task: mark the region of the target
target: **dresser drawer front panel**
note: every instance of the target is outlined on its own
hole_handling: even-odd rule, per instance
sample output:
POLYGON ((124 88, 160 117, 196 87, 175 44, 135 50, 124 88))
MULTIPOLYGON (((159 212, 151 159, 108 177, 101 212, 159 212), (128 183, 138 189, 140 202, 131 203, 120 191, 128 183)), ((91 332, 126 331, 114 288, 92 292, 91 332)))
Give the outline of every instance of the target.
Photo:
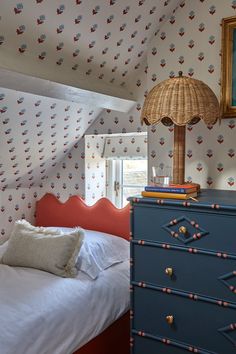
POLYGON ((236 269, 236 259, 225 259, 206 254, 196 253, 190 253, 188 249, 180 250, 163 248, 162 245, 156 246, 152 246, 133 244, 133 279, 138 282, 141 281, 163 286, 170 287, 204 295, 218 298, 233 302, 236 302, 236 277, 233 273, 236 269), (168 269, 173 271, 172 277, 166 273, 168 269), (226 276, 226 279, 219 278, 230 273, 232 273, 231 276, 226 276))
MULTIPOLYGON (((133 335, 133 345, 132 354, 177 354, 190 353, 189 348, 187 345, 182 345, 177 343, 177 345, 173 345, 171 341, 170 344, 166 344, 160 341, 154 340, 156 339, 151 339, 146 337, 142 337, 137 335, 133 335)), ((197 354, 216 354, 218 353, 206 351, 199 349, 198 350, 197 354)))
POLYGON ((179 208, 167 208, 160 206, 152 206, 136 205, 133 211, 133 235, 134 239, 141 239, 167 243, 191 247, 196 247, 232 253, 236 254, 236 234, 235 230, 236 226, 236 216, 228 215, 224 215, 219 213, 201 212, 192 211, 187 208, 183 209, 179 208), (184 226, 187 230, 186 235, 181 232, 181 226, 184 226))
MULTIPOLYGON (((190 345, 202 348, 206 350, 215 352, 219 354, 235 354, 235 345, 218 330, 236 322, 236 310, 231 308, 221 307, 213 304, 200 301, 196 301, 172 294, 168 294, 158 291, 146 288, 134 287, 133 300, 134 315, 133 324, 134 329, 139 330, 166 338, 170 338, 177 341, 189 343, 190 345), (166 315, 174 315, 174 325, 169 325, 166 321, 166 315)), ((234 330, 230 336, 236 338, 234 330)))

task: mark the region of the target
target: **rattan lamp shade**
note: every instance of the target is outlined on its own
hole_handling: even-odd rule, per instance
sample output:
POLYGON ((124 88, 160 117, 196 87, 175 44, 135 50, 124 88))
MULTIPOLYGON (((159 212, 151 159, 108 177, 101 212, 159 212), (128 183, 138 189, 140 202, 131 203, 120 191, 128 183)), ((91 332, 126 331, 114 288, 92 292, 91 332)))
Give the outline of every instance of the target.
POLYGON ((220 117, 220 111, 218 99, 214 93, 206 84, 199 80, 183 76, 181 71, 178 77, 171 78, 160 83, 153 88, 146 97, 142 110, 141 117, 141 122, 149 125, 153 125, 161 122, 166 125, 175 124, 174 131, 174 150, 173 173, 173 183, 184 183, 185 159, 185 126, 188 124, 196 124, 199 120, 203 120, 207 124, 214 124, 220 117))

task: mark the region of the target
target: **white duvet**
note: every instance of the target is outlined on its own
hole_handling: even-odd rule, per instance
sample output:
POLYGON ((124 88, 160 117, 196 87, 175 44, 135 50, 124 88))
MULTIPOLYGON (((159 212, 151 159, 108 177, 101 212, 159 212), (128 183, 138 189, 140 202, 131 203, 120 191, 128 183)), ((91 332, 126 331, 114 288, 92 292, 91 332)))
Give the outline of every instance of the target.
POLYGON ((0 264, 0 354, 71 354, 101 332, 114 321, 127 311, 129 304, 129 266, 127 261, 102 271, 97 279, 93 280, 81 272, 76 279, 61 278, 46 272, 29 268, 11 267, 0 264))

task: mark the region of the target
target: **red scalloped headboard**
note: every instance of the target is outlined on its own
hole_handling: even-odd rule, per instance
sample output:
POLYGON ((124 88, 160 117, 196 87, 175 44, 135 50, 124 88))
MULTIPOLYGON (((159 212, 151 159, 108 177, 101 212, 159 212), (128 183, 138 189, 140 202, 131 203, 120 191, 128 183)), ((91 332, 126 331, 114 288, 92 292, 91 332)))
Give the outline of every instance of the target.
POLYGON ((95 230, 112 234, 128 239, 130 235, 130 220, 129 216, 130 206, 128 205, 124 208, 120 209, 116 208, 108 199, 102 198, 96 202, 93 206, 87 206, 83 200, 78 196, 72 196, 64 203, 60 202, 53 194, 46 193, 40 200, 36 202, 36 226, 49 226, 72 227, 80 226, 86 229, 95 230))

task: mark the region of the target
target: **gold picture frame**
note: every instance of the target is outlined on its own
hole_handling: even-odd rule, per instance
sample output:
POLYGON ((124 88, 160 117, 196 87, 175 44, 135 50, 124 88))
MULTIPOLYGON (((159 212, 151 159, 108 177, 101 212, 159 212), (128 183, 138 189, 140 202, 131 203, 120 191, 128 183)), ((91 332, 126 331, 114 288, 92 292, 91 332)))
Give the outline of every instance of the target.
POLYGON ((221 108, 222 118, 229 118, 236 117, 236 16, 231 17, 222 19, 222 54, 221 91, 221 108))

